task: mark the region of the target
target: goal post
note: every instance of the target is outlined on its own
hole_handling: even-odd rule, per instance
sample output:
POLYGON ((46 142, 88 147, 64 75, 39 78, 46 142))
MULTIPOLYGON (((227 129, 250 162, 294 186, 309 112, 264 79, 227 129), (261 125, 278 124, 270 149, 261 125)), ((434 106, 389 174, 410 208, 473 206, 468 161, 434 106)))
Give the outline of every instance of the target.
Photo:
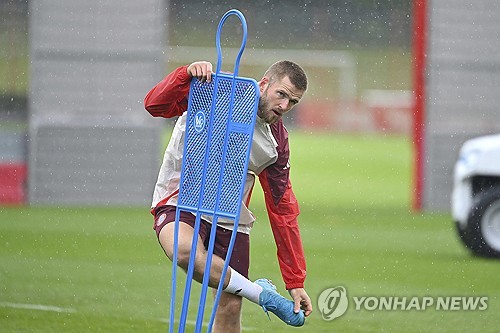
POLYGON ((413 142, 414 155, 413 168, 413 187, 412 206, 413 210, 417 211, 422 209, 423 175, 423 150, 424 140, 423 136, 424 122, 424 103, 425 79, 424 75, 425 69, 426 45, 427 17, 427 0, 413 0, 413 81, 414 93, 413 132, 412 138, 413 142))

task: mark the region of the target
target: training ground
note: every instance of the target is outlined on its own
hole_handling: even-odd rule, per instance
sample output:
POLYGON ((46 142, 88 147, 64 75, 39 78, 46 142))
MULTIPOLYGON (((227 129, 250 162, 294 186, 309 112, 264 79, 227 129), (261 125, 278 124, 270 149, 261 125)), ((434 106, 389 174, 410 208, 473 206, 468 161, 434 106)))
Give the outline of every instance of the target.
MULTIPOLYGON (((308 265, 308 276, 306 288, 314 303, 315 310, 298 332, 498 332, 500 305, 499 262, 471 256, 458 242, 449 214, 423 214, 410 212, 411 143, 405 138, 394 136, 348 136, 291 132, 292 183, 301 206, 300 224, 308 265), (344 315, 331 321, 324 321, 316 303, 321 290, 337 286, 345 286, 349 297, 413 297, 488 296, 488 308, 482 311, 438 310, 431 307, 424 310, 356 310, 353 301, 344 315)), ((167 332, 171 266, 156 241, 148 208, 1 207, 0 212, 0 332, 167 332)), ((260 188, 256 188, 251 206, 258 218, 251 239, 251 279, 266 277, 273 280, 281 292, 285 293, 277 264, 274 243, 265 213, 260 188)), ((290 332, 289 328, 272 315, 270 321, 258 306, 245 300, 243 318, 244 332, 290 332)))

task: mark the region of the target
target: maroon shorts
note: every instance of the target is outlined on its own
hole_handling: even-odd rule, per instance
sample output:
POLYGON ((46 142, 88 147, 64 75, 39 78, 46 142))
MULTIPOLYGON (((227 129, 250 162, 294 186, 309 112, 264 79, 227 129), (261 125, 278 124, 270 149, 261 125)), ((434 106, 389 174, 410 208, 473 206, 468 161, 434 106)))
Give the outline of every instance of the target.
MULTIPOLYGON (((248 279, 249 263, 249 235, 238 231, 237 233, 230 261, 230 266, 248 279)), ((160 232, 165 225, 175 221, 176 207, 169 205, 154 208, 154 224, 153 228, 156 232, 157 237, 159 237, 160 232)), ((232 230, 225 229, 217 225, 214 248, 214 254, 225 260, 231 236, 232 230)), ((206 249, 208 248, 212 224, 201 218, 200 223, 199 235, 206 249)), ((180 221, 189 225, 194 229, 195 223, 195 216, 187 212, 181 211, 180 216, 180 221)))

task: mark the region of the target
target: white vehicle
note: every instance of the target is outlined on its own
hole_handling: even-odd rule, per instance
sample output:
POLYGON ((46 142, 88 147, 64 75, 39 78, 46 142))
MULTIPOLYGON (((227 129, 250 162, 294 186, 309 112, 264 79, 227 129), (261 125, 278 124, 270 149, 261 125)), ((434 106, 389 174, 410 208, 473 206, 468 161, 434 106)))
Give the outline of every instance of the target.
POLYGON ((475 254, 487 257, 500 257, 500 135, 492 135, 475 138, 465 142, 461 149, 459 158, 455 166, 454 175, 454 185, 452 195, 452 216, 461 240, 475 254))

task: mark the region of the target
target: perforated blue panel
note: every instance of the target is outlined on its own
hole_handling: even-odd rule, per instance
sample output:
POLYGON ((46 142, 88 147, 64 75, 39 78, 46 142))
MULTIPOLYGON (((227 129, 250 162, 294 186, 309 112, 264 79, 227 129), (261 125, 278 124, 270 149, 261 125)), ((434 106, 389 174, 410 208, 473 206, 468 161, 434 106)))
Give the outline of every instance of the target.
POLYGON ((172 290, 169 333, 173 333, 175 315, 176 269, 180 211, 195 212, 196 217, 187 272, 182 309, 179 321, 179 333, 184 332, 186 324, 201 216, 211 216, 212 223, 207 253, 195 331, 201 333, 211 264, 215 241, 216 227, 219 217, 233 220, 234 226, 217 290, 207 332, 211 331, 226 274, 235 242, 239 219, 259 98, 259 90, 256 80, 238 77, 239 62, 246 43, 247 25, 243 14, 237 10, 230 10, 222 17, 217 31, 216 40, 218 59, 217 69, 212 82, 202 83, 196 79, 192 80, 190 89, 178 204, 176 214, 174 234, 174 247, 172 275, 172 290), (241 47, 235 62, 233 75, 221 73, 222 54, 220 44, 220 33, 225 20, 233 14, 240 18, 243 29, 243 38, 241 47))
POLYGON ((182 184, 180 187, 180 204, 190 207, 198 207, 198 199, 201 194, 203 169, 198 166, 203 165, 206 153, 204 147, 206 147, 208 140, 208 130, 210 123, 210 119, 209 114, 212 104, 213 84, 205 84, 204 89, 200 89, 201 83, 195 79, 192 83, 192 89, 197 90, 198 94, 192 94, 190 99, 189 112, 186 124, 186 133, 192 133, 196 131, 197 135, 190 135, 188 143, 184 148, 183 165, 182 171, 183 177, 182 184), (192 110, 198 110, 204 113, 206 123, 201 132, 195 130, 196 113, 192 110))
POLYGON ((211 83, 203 83, 194 79, 191 85, 186 132, 179 200, 179 207, 192 212, 200 211, 206 214, 216 215, 222 213, 224 217, 229 217, 235 219, 240 210, 241 196, 248 165, 248 154, 250 149, 259 94, 257 83, 253 79, 239 78, 234 79, 231 75, 217 74, 211 83))

